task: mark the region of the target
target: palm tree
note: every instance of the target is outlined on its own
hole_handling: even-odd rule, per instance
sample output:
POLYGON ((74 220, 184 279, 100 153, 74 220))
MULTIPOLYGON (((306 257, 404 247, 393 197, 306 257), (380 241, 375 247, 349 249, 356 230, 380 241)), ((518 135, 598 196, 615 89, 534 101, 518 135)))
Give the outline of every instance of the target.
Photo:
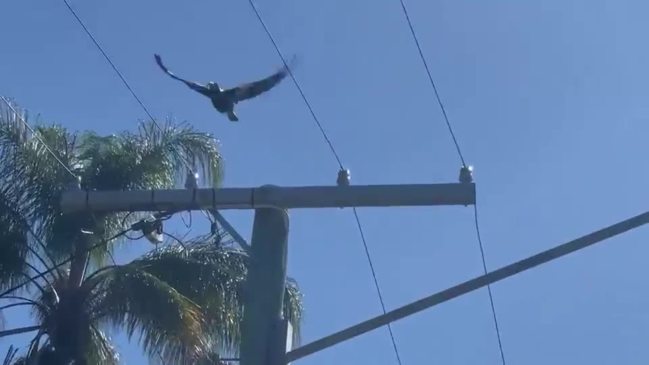
MULTIPOLYGON (((21 332, 34 331, 35 335, 21 358, 14 364, 118 364, 118 356, 106 331, 115 328, 125 331, 129 338, 136 337, 152 361, 161 361, 167 364, 196 363, 216 354, 236 354, 240 338, 239 325, 242 315, 242 294, 248 259, 242 251, 214 243, 211 236, 196 237, 183 244, 167 245, 124 265, 109 264, 113 251, 125 239, 106 240, 142 219, 142 215, 121 213, 99 214, 84 213, 63 215, 58 205, 61 192, 78 182, 70 173, 80 177, 81 188, 91 190, 163 189, 172 187, 186 176, 186 165, 195 166, 213 187, 219 185, 223 163, 215 139, 208 134, 197 131, 187 124, 177 124, 167 120, 160 129, 153 123, 141 123, 137 131, 102 137, 90 132, 72 133, 59 125, 39 126, 31 134, 19 119, 28 117, 5 107, 0 113, 0 292, 16 284, 25 284, 22 289, 0 297, 0 308, 30 307, 34 322, 33 326, 0 332, 0 336, 21 332), (54 270, 57 263, 70 258, 70 263, 54 270), (28 277, 48 272, 37 280, 28 277)), ((299 328, 301 313, 301 296, 296 284, 289 279, 286 286, 284 312, 295 328, 299 328)))

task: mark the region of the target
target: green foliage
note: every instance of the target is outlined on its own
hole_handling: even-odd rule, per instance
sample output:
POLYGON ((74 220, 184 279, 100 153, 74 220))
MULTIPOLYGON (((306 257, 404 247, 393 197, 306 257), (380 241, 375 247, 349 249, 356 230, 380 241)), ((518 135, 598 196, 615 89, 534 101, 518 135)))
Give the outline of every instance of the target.
POLYGON ((174 287, 152 275, 131 265, 126 265, 105 271, 99 278, 102 282, 98 284, 99 298, 92 304, 92 311, 98 315, 98 319, 107 321, 117 327, 125 328, 129 338, 139 333, 139 341, 143 349, 152 357, 159 354, 171 364, 182 364, 183 360, 199 356, 201 351, 205 348, 202 337, 203 332, 201 308, 177 291, 174 287))
MULTIPOLYGON (((6 108, 0 108, 0 290, 25 281, 33 299, 15 296, 0 297, 0 304, 9 303, 32 308, 34 321, 40 329, 21 358, 12 360, 14 364, 65 364, 74 359, 80 364, 115 365, 120 358, 105 331, 114 329, 124 330, 128 336, 136 339, 152 360, 170 364, 203 363, 218 356, 214 349, 230 354, 236 352, 240 338, 239 322, 243 311, 242 288, 249 260, 243 253, 217 246, 201 237, 186 244, 187 249, 171 246, 156 250, 125 265, 106 266, 107 254, 114 249, 116 242, 93 251, 88 270, 75 270, 86 266, 75 254, 72 264, 35 281, 26 282, 27 276, 100 242, 129 226, 141 217, 135 214, 62 214, 58 205, 62 191, 77 183, 68 170, 80 177, 81 188, 93 190, 165 189, 184 183, 187 163, 196 170, 206 184, 218 187, 222 176, 222 161, 217 142, 211 135, 196 130, 187 124, 162 123, 162 131, 150 122, 141 123, 136 132, 124 132, 110 136, 99 136, 92 132, 72 133, 58 125, 37 126, 32 134, 19 119, 28 115, 18 115, 6 108), (71 279, 80 272, 80 284, 71 279)), ((287 283, 284 312, 298 330, 302 311, 300 292, 293 281, 287 283)))
MULTIPOLYGON (((202 307, 207 314, 206 321, 211 337, 211 346, 222 350, 227 353, 236 353, 240 338, 239 324, 243 314, 243 287, 249 262, 247 256, 240 251, 223 248, 198 240, 185 245, 186 249, 179 246, 173 246, 154 251, 143 257, 134 261, 129 265, 134 265, 164 280, 177 288, 184 295, 202 307)), ((302 300, 301 295, 294 281, 288 280, 283 311, 296 330, 294 334, 294 341, 299 342, 299 324, 302 314, 302 300)))
POLYGON ((19 350, 10 345, 6 355, 5 356, 5 357, 2 364, 5 365, 9 365, 13 363, 14 363, 14 359, 16 358, 16 353, 19 350))
MULTIPOLYGON (((22 215, 23 220, 33 226, 46 242, 51 253, 57 258, 67 257, 81 241, 90 239, 82 235, 81 230, 93 230, 95 234, 87 244, 92 245, 113 235, 138 218, 135 214, 132 220, 123 222, 124 214, 95 215, 87 214, 62 215, 59 208, 61 192, 76 182, 68 170, 72 171, 81 178, 81 188, 91 190, 165 189, 184 183, 188 165, 201 174, 203 181, 210 186, 219 186, 222 175, 222 160, 216 139, 209 134, 198 131, 187 123, 175 124, 170 120, 160 123, 162 131, 151 121, 141 123, 136 133, 126 132, 101 138, 92 132, 72 133, 58 125, 34 127, 34 134, 26 130, 21 118, 30 121, 27 115, 18 115, 8 108, 0 108, 0 185, 3 195, 22 215)), ((100 263, 106 251, 98 250, 100 263)))
POLYGON ((23 273, 27 270, 26 263, 28 256, 28 227, 19 212, 15 211, 4 196, 4 192, 0 191, 0 291, 9 287, 23 282, 25 279, 23 273))

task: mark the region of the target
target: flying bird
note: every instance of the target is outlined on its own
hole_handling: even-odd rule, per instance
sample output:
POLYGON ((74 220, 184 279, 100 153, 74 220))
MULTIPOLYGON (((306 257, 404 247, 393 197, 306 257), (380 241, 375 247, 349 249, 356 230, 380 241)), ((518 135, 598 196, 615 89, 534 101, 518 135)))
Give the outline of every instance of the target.
MULTIPOLYGON (((209 98, 215 109, 221 113, 226 114, 230 121, 235 122, 239 120, 234 110, 235 105, 241 101, 253 98, 270 90, 274 87, 288 75, 289 71, 288 65, 285 65, 273 74, 267 77, 253 82, 247 83, 228 89, 222 89, 216 82, 210 81, 205 85, 183 79, 177 76, 166 67, 163 63, 160 55, 154 54, 156 62, 163 71, 172 78, 182 82, 195 91, 209 98)), ((294 61, 295 57, 293 57, 291 63, 294 61)))

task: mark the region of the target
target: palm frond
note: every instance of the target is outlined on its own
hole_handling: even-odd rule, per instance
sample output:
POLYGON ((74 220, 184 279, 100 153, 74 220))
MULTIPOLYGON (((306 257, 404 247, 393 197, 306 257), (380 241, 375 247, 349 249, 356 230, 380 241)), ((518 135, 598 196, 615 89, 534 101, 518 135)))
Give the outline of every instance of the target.
POLYGON ((19 350, 12 345, 10 345, 6 355, 4 359, 2 364, 5 365, 10 365, 15 362, 14 361, 14 360, 18 351, 19 350))
POLYGON ((59 357, 51 346, 48 345, 42 348, 34 347, 25 354, 20 356, 15 359, 11 365, 58 365, 64 363, 59 357))
POLYGON ((8 201, 4 196, 4 192, 0 190, 0 289, 5 289, 8 287, 24 282, 24 274, 27 268, 26 265, 29 252, 28 241, 28 228, 27 224, 23 218, 13 207, 9 205, 8 201))
POLYGON ((222 160, 216 140, 209 134, 197 131, 188 124, 175 125, 168 120, 159 130, 153 122, 145 122, 140 125, 138 133, 125 132, 115 136, 101 137, 89 132, 83 135, 80 147, 80 159, 85 171, 83 182, 86 188, 101 190, 159 189, 173 188, 175 183, 183 181, 186 175, 186 164, 199 170, 212 185, 219 185, 222 172, 222 160))
POLYGON ((219 187, 223 172, 223 161, 219 149, 218 141, 211 134, 199 131, 187 123, 174 124, 171 120, 167 119, 160 130, 153 122, 142 123, 139 128, 138 135, 133 136, 137 143, 147 142, 145 149, 146 153, 143 155, 142 164, 146 166, 155 165, 162 161, 172 167, 177 181, 184 181, 186 174, 186 164, 199 172, 203 180, 213 187, 219 187))
POLYGON ((42 359, 48 355, 42 356, 42 355, 50 350, 50 347, 39 348, 40 342, 44 335, 44 331, 40 330, 30 342, 29 346, 26 353, 15 361, 13 365, 34 365, 47 364, 48 362, 42 359))
MULTIPOLYGON (((195 363, 200 359, 217 359, 207 354, 237 353, 240 340, 240 324, 243 313, 243 289, 249 261, 245 254, 216 245, 199 237, 184 250, 176 246, 155 251, 127 265, 105 267, 105 257, 115 244, 93 251, 94 267, 99 269, 77 288, 86 259, 74 261, 69 272, 53 276, 53 281, 43 280, 47 285, 33 283, 41 292, 34 307, 34 316, 41 328, 40 334, 50 341, 41 348, 37 342, 29 352, 38 362, 84 357, 88 363, 112 365, 118 363, 117 353, 100 325, 108 324, 125 330, 129 338, 136 337, 151 360, 160 358, 167 364, 195 363), (67 323, 74 333, 68 334, 67 323), (71 350, 83 348, 81 353, 71 350)), ((215 187, 220 185, 223 163, 215 138, 184 123, 176 124, 168 119, 160 130, 153 122, 142 122, 137 132, 124 132, 105 138, 89 132, 74 135, 59 125, 38 126, 33 133, 26 130, 18 114, 0 107, 0 251, 0 287, 24 282, 26 273, 32 263, 32 254, 45 266, 87 246, 94 245, 122 230, 141 217, 137 215, 113 214, 61 214, 59 203, 61 194, 74 180, 57 159, 81 178, 82 188, 92 190, 166 189, 174 187, 185 179, 188 165, 194 172, 198 172, 203 183, 215 187), (25 228, 34 227, 35 236, 48 245, 38 245, 25 228), (52 148, 54 156, 45 148, 45 144, 52 148), (81 231, 93 231, 89 236, 81 231)), ((294 342, 299 341, 299 327, 302 314, 302 298, 296 283, 287 279, 283 314, 294 326, 294 342)))
POLYGON ((154 251, 143 257, 129 264, 154 276, 167 283, 202 307, 204 313, 207 317, 207 324, 216 346, 228 351, 236 351, 240 337, 239 324, 242 315, 241 286, 245 279, 246 269, 244 256, 237 252, 220 250, 213 245, 186 245, 187 249, 176 246, 170 246, 166 248, 154 251))
MULTIPOLYGON (((210 135, 196 130, 188 124, 176 125, 167 120, 160 131, 152 122, 141 123, 137 133, 125 132, 115 135, 103 137, 90 132, 81 135, 78 152, 79 162, 83 167, 82 187, 86 189, 107 190, 156 189, 169 189, 185 179, 187 165, 197 169, 211 185, 218 186, 222 173, 222 160, 216 140, 210 135)), ((141 216, 133 215, 130 221, 124 222, 125 214, 110 214, 93 217, 95 222, 93 229, 98 237, 106 238, 126 228, 124 223, 132 223, 141 216)), ((93 256, 94 266, 98 267, 105 262, 106 252, 113 250, 111 245, 104 250, 96 250, 93 256)), ((78 217, 70 217, 74 222, 78 221, 78 217)))
POLYGON ((16 184, 11 187, 14 194, 12 201, 16 201, 22 204, 22 208, 29 209, 29 217, 31 222, 46 226, 57 212, 60 194, 74 179, 69 173, 58 161, 62 161, 67 167, 74 158, 67 141, 72 138, 63 127, 57 125, 36 127, 35 131, 39 138, 29 138, 25 143, 15 136, 15 126, 0 123, 0 137, 14 137, 2 144, 4 150, 10 152, 0 160, 4 185, 11 183, 16 184), (54 158, 50 151, 54 153, 58 159, 54 158), (46 148, 46 144, 50 149, 46 148))
POLYGON ((14 365, 32 365, 33 363, 34 362, 30 363, 26 355, 22 355, 20 356, 16 356, 12 359, 10 363, 7 364, 14 365))
POLYGON ((216 351, 212 350, 212 351, 207 352, 202 358, 198 359, 194 365, 226 365, 226 363, 221 360, 221 358, 220 354, 216 351))
MULTIPOLYGON (((243 252, 229 249, 201 241, 195 241, 186 243, 185 248, 173 246, 151 252, 129 264, 144 270, 167 283, 184 295, 201 306, 207 321, 211 343, 225 353, 236 354, 241 339, 240 324, 243 314, 243 289, 247 272, 248 258, 243 252)), ((294 281, 288 280, 286 289, 284 305, 284 312, 294 328, 294 341, 299 343, 302 311, 302 299, 298 288, 294 281)))
POLYGON ((29 364, 26 357, 24 356, 21 356, 13 358, 10 363, 7 364, 14 365, 32 365, 30 364, 29 364))
MULTIPOLYGON (((16 209, 22 213, 24 218, 48 244, 53 233, 51 227, 52 223, 60 214, 58 207, 60 194, 74 179, 66 168, 61 165, 60 161, 69 168, 74 165, 74 148, 70 142, 74 140, 74 136, 69 134, 66 129, 58 125, 44 126, 35 126, 33 134, 27 130, 22 122, 23 119, 29 122, 27 115, 18 115, 8 108, 0 108, 0 156, 0 184, 4 190, 4 196, 16 209)), ((63 250, 65 254, 69 254, 69 250, 63 250)), ((56 254, 60 254, 59 250, 54 250, 56 254)))
POLYGON ((87 284, 93 287, 98 296, 92 302, 91 311, 99 316, 98 320, 104 320, 116 327, 125 329, 129 338, 139 333, 139 341, 144 351, 154 358, 161 354, 169 364, 181 364, 188 359, 199 357, 205 347, 202 337, 203 329, 202 316, 200 307, 178 292, 173 287, 150 274, 133 266, 128 265, 106 270, 93 277, 93 282, 87 284))
POLYGON ((286 292, 284 298, 284 303, 283 314, 286 320, 288 320, 292 327, 293 331, 293 345, 295 346, 300 344, 301 340, 301 325, 304 313, 303 300, 303 296, 296 281, 291 278, 287 278, 286 285, 286 292))
POLYGON ((93 325, 91 328, 91 338, 86 360, 87 364, 106 365, 119 365, 119 356, 109 337, 105 333, 93 325))

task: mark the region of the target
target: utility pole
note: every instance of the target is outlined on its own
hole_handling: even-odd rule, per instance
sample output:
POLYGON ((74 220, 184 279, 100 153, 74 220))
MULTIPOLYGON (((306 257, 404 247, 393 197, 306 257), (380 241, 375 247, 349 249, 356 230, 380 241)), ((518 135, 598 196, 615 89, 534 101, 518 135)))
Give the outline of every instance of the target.
POLYGON ((245 287, 244 316, 242 322, 242 341, 240 351, 240 365, 282 365, 287 363, 287 352, 293 349, 290 342, 292 329, 283 316, 282 310, 285 287, 289 226, 288 209, 363 207, 459 205, 466 206, 475 204, 475 186, 470 178, 470 169, 462 168, 460 183, 350 186, 347 172, 343 170, 339 173, 338 186, 280 187, 268 185, 257 188, 187 189, 128 191, 88 191, 72 190, 64 192, 60 203, 63 213, 79 212, 154 211, 166 210, 177 211, 194 210, 255 209, 255 215, 251 244, 249 251, 251 263, 245 287))
POLYGON ((283 365, 373 330, 379 327, 556 259, 643 225, 649 223, 649 212, 638 215, 454 286, 295 349, 291 348, 292 329, 282 313, 287 267, 289 224, 288 209, 404 206, 475 205, 475 189, 469 168, 462 168, 458 184, 426 184, 349 186, 348 172, 343 170, 339 173, 338 186, 282 187, 268 185, 257 188, 243 188, 125 191, 82 191, 75 189, 64 192, 60 203, 63 213, 84 211, 99 212, 132 211, 159 211, 210 210, 217 220, 231 232, 236 232, 217 211, 225 209, 255 209, 251 246, 238 233, 234 237, 250 256, 250 265, 245 287, 244 310, 240 356, 240 365, 283 365))
POLYGON ((282 365, 286 352, 286 342, 272 343, 277 340, 284 341, 288 338, 278 339, 273 335, 284 326, 282 312, 285 289, 289 225, 288 213, 284 210, 272 208, 260 208, 255 211, 250 258, 251 262, 246 282, 244 315, 242 323, 242 340, 240 348, 240 364, 259 364, 282 365), (283 347, 283 352, 276 350, 283 347))

